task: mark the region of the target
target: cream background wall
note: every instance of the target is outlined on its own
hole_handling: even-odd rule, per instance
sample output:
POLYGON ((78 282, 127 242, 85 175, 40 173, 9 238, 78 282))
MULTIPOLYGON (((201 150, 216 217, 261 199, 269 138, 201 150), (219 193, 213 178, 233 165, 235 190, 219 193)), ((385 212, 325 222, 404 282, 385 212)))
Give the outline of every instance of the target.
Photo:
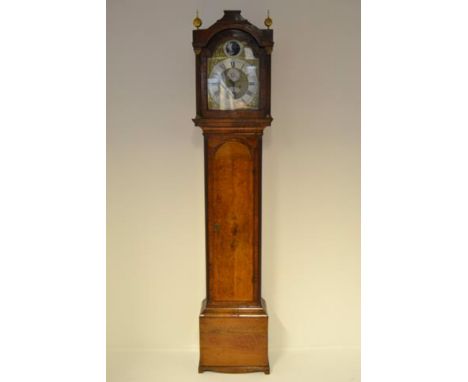
POLYGON ((272 126, 265 131, 263 165, 263 294, 267 302, 270 316, 270 347, 271 351, 329 348, 358 349, 360 344, 360 8, 358 0, 271 1, 261 0, 254 1, 108 0, 108 200, 107 337, 109 351, 198 349, 198 314, 205 290, 203 149, 201 130, 192 124, 195 107, 194 53, 191 46, 192 20, 198 7, 205 28, 223 16, 223 9, 241 9, 244 17, 259 26, 263 25, 266 9, 270 9, 275 39, 272 61, 272 126))

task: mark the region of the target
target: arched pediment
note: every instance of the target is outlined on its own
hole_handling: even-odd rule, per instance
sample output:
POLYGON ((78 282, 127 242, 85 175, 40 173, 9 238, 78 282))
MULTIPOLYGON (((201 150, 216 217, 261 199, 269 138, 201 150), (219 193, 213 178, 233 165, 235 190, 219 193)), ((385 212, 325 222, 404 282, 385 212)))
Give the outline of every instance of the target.
POLYGON ((233 29, 242 31, 252 36, 261 48, 267 48, 270 52, 273 45, 272 35, 273 31, 269 29, 260 29, 241 16, 241 11, 235 10, 224 10, 224 16, 215 23, 206 29, 193 30, 193 45, 194 49, 201 49, 207 46, 212 38, 216 36, 220 32, 233 29))

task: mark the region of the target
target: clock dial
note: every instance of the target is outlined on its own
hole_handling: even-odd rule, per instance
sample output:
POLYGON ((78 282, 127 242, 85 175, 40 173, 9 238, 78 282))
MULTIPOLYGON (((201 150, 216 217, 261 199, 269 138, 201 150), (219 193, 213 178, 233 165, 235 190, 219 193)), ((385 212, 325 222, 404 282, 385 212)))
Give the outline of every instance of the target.
POLYGON ((259 95, 258 65, 259 61, 253 54, 252 49, 243 43, 236 40, 231 40, 221 44, 216 48, 213 56, 208 59, 208 78, 207 82, 208 94, 208 104, 210 109, 219 110, 258 109, 259 95))

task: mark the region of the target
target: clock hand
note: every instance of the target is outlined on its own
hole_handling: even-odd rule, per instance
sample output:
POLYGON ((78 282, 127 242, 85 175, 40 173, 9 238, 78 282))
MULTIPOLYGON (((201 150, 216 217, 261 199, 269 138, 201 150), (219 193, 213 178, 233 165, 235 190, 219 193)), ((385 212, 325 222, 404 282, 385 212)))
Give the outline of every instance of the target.
POLYGON ((226 78, 226 85, 227 83, 228 87, 232 87, 234 84, 234 83, 230 78, 226 78))
POLYGON ((230 90, 232 95, 235 96, 236 92, 236 82, 229 78, 226 78, 226 85, 230 90))
POLYGON ((234 96, 233 92, 231 91, 227 85, 228 84, 223 83, 225 82, 220 82, 222 88, 228 93, 232 96, 234 96))

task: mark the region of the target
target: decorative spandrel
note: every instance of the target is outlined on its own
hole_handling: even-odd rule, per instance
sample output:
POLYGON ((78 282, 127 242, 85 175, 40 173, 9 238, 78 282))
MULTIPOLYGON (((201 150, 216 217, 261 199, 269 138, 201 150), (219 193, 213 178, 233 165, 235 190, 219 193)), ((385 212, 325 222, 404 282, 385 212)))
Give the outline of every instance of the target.
POLYGON ((207 67, 208 108, 212 110, 226 110, 255 109, 259 109, 259 59, 255 56, 254 51, 248 43, 240 40, 233 39, 224 41, 217 45, 211 57, 208 58, 207 67))

